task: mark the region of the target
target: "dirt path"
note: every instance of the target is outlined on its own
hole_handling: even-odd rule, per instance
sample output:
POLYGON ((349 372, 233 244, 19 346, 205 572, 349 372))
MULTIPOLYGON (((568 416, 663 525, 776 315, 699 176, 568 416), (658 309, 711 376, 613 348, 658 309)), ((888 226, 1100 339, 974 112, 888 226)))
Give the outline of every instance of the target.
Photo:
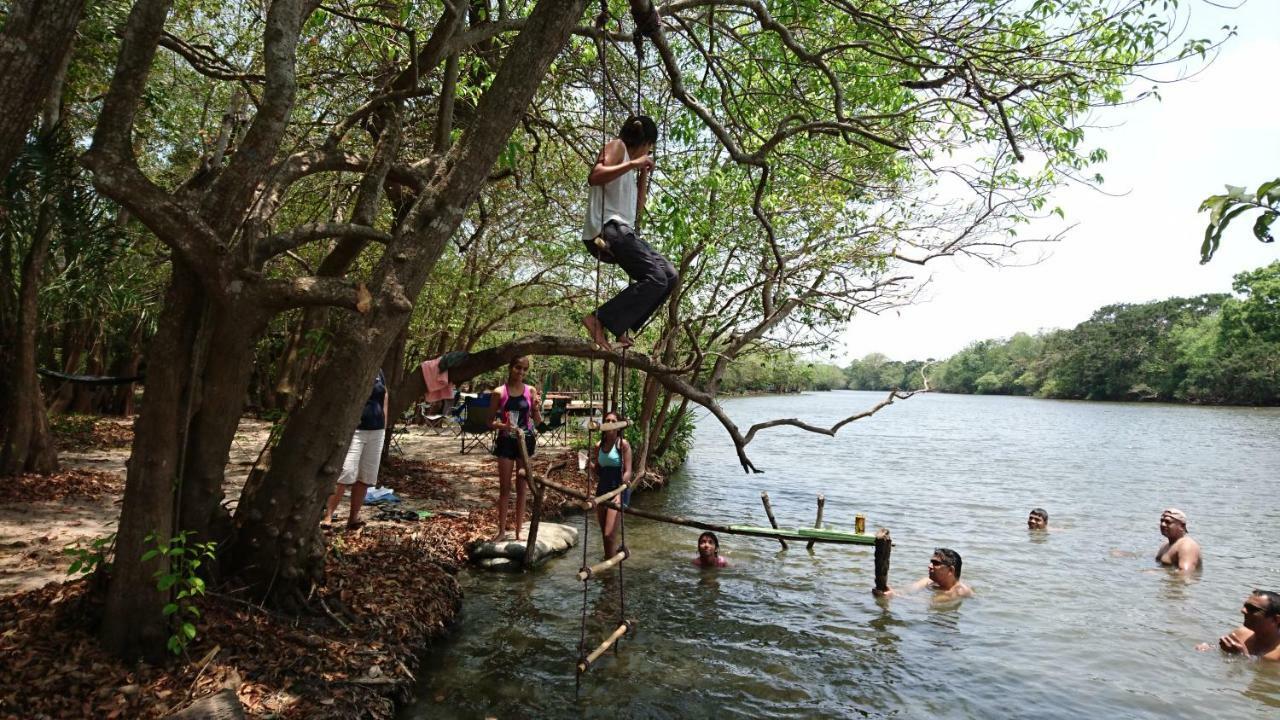
MULTIPOLYGON (((108 485, 88 498, 74 494, 49 500, 53 484, 61 482, 61 475, 48 479, 30 475, 14 479, 6 497, 19 499, 0 501, 0 596, 37 588, 50 582, 66 580, 70 560, 63 550, 70 546, 88 547, 93 540, 114 532, 119 517, 129 446, 64 452, 59 455, 64 469, 95 471, 106 476, 89 476, 85 482, 108 485)), ((496 498, 496 474, 492 457, 482 447, 459 455, 459 438, 415 426, 395 436, 404 453, 394 453, 381 477, 404 501, 396 507, 416 510, 464 512, 482 512, 491 508, 496 498), (404 460, 422 461, 428 469, 424 474, 417 465, 404 460)), ((224 491, 229 499, 237 498, 247 475, 266 441, 271 424, 253 419, 243 419, 231 447, 224 491)), ((366 507, 361 518, 379 525, 375 509, 366 507)), ((131 428, 131 420, 106 420, 125 429, 131 428)), ((346 513, 345 499, 338 512, 346 513)))

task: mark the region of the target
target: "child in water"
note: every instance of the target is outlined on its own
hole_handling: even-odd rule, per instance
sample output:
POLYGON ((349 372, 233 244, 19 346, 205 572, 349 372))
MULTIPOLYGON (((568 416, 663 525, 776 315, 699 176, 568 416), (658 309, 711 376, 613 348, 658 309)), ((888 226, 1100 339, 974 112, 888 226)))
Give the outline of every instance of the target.
POLYGON ((702 533, 698 539, 698 557, 694 559, 693 565, 703 568, 722 568, 728 565, 727 560, 718 554, 719 546, 718 537, 713 533, 708 531, 702 533))

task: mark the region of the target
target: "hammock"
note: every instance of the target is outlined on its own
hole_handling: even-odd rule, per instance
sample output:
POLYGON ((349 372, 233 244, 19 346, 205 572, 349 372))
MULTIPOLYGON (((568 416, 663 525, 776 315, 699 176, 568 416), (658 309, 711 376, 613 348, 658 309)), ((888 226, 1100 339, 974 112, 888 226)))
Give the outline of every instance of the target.
POLYGON ((37 371, 40 375, 51 378, 79 384, 102 386, 119 385, 143 382, 145 376, 141 374, 128 377, 96 376, 67 374, 38 367, 37 371))

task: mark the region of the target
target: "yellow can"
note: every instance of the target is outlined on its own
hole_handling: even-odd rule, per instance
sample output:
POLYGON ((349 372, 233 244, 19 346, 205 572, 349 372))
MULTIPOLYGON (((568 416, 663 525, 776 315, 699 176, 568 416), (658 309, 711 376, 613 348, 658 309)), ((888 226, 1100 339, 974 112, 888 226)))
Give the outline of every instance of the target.
POLYGON ((855 517, 855 534, 865 534, 866 524, 866 517, 862 514, 857 514, 855 517))

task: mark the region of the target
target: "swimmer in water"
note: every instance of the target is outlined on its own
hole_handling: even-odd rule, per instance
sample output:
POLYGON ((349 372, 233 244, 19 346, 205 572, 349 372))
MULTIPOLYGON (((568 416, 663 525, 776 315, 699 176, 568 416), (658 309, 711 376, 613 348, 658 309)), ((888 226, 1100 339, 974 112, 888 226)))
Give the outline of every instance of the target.
MULTIPOLYGON (((1255 590, 1246 598, 1240 611, 1243 617, 1242 625, 1219 639, 1218 644, 1222 651, 1232 654, 1238 654, 1247 658, 1271 661, 1280 661, 1280 593, 1262 590, 1255 590)), ((1212 648, 1207 642, 1197 646, 1198 651, 1212 648)))
POLYGON ((717 537, 712 531, 702 532, 698 539, 698 556, 693 560, 694 565, 703 568, 722 568, 728 565, 727 560, 719 555, 719 542, 717 537))
POLYGON ((1189 536, 1187 529, 1187 515, 1176 507, 1163 510, 1160 520, 1160 530, 1166 541, 1157 552, 1156 559, 1161 565, 1173 567, 1182 573, 1188 573, 1200 568, 1202 563, 1200 544, 1189 536))
POLYGON ((874 594, 881 597, 892 597, 902 594, 912 594, 928 588, 934 591, 933 600, 937 602, 944 602, 969 597, 974 594, 971 588, 960 581, 962 566, 962 559, 959 553, 949 548, 937 548, 930 559, 927 576, 917 581, 903 591, 896 591, 890 587, 883 591, 873 590, 874 594))

